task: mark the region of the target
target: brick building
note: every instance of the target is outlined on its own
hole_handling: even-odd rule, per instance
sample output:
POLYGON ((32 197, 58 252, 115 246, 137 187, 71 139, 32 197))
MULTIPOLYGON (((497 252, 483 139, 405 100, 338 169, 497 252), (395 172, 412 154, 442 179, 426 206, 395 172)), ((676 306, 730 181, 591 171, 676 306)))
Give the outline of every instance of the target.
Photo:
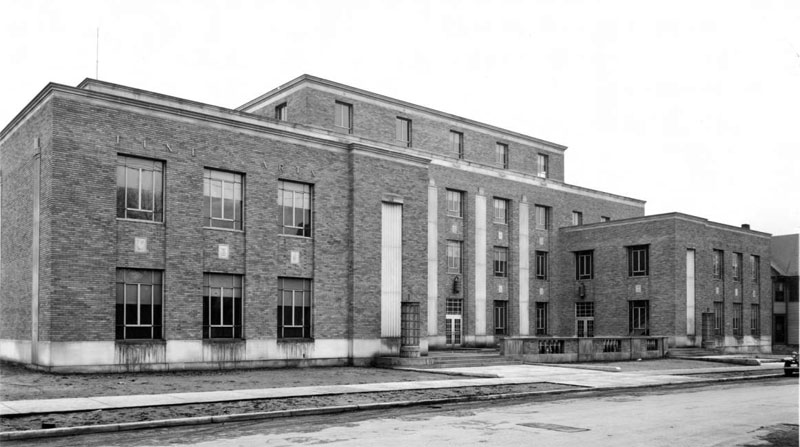
POLYGON ((505 335, 578 336, 648 334, 669 336, 673 346, 708 344, 733 349, 769 349, 771 308, 769 278, 769 235, 680 214, 645 216, 643 201, 564 183, 564 146, 315 77, 304 75, 233 110, 94 80, 72 87, 49 83, 0 134, 0 358, 55 370, 109 370, 365 363, 378 355, 398 355, 405 335, 422 351, 450 346, 491 346, 505 335))
POLYGON ((797 303, 800 296, 800 270, 798 266, 800 262, 800 235, 796 234, 787 235, 773 236, 771 240, 771 267, 773 298, 773 344, 778 349, 784 351, 797 350, 800 331, 798 324, 800 319, 800 308, 797 303))

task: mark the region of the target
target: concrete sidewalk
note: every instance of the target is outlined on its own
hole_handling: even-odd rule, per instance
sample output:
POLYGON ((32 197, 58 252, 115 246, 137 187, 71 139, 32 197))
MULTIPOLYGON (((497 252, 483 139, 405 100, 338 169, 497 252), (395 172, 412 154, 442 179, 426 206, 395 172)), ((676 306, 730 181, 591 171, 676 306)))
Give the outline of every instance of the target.
POLYGON ((679 370, 659 370, 627 372, 613 372, 607 368, 600 370, 583 367, 530 365, 512 365, 443 369, 438 372, 466 376, 459 379, 445 380, 397 382, 345 385, 329 385, 260 389, 139 395, 6 401, 0 403, 0 416, 22 415, 176 405, 263 399, 393 391, 539 383, 543 382, 595 389, 623 388, 664 385, 708 381, 708 378, 691 377, 696 374, 750 371, 762 371, 766 374, 778 375, 782 370, 782 363, 768 363, 760 366, 742 366, 679 370), (481 378, 468 377, 475 374, 481 378))

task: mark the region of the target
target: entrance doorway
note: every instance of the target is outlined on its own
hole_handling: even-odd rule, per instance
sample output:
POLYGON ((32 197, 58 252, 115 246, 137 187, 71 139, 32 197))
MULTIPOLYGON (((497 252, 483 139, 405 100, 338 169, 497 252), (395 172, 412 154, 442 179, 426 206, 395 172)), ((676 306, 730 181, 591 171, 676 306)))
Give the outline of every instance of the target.
POLYGON ((702 343, 704 348, 712 347, 714 346, 715 318, 715 314, 708 312, 702 314, 702 343))
POLYGON ((446 326, 445 330, 446 338, 446 345, 449 347, 460 347, 462 344, 462 326, 463 304, 463 300, 459 299, 446 299, 446 326))

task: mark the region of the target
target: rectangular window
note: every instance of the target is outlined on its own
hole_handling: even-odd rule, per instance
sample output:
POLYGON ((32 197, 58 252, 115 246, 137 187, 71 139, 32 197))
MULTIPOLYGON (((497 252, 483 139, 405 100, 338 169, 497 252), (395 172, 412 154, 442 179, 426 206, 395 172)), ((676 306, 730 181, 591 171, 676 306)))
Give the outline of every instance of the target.
POLYGON ((288 117, 287 113, 288 109, 287 107, 287 103, 283 103, 275 107, 275 119, 276 119, 280 121, 287 121, 288 117))
POLYGON ((163 180, 164 162, 154 160, 118 155, 117 160, 117 218, 141 220, 156 222, 163 222, 163 180))
POLYGON ((505 247, 494 247, 494 277, 508 277, 508 249, 505 247))
POLYGON ((238 275, 207 273, 203 274, 203 321, 202 334, 204 339, 221 339, 242 338, 242 323, 243 301, 242 276, 238 275))
POLYGON ((741 281, 742 273, 742 253, 733 253, 732 262, 732 269, 733 281, 741 281))
POLYGON ((308 279, 281 277, 278 281, 279 294, 278 298, 277 317, 278 339, 290 338, 311 338, 312 318, 312 280, 308 279))
POLYGON ((535 273, 536 279, 541 280, 548 280, 548 252, 542 251, 535 251, 535 273))
POLYGON ((460 191, 451 190, 447 189, 446 192, 447 214, 454 217, 463 217, 463 209, 462 205, 463 201, 463 193, 460 191))
POLYGON ((208 227, 214 227, 241 230, 243 219, 243 176, 239 174, 208 169, 204 169, 204 225, 208 227))
POLYGON ((506 301, 494 300, 494 317, 495 335, 508 335, 508 302, 506 301))
POLYGON ((649 301, 646 300, 629 301, 629 334, 634 336, 649 335, 649 301))
POLYGON ((464 140, 463 133, 458 132, 454 131, 450 131, 450 142, 452 153, 456 154, 459 159, 464 159, 464 140))
POLYGON ((594 302, 577 302, 575 307, 577 328, 576 332, 578 337, 594 337, 594 302))
POLYGON ((649 245, 643 245, 641 246, 636 246, 628 247, 628 258, 629 276, 649 276, 649 245))
POLYGON ((396 140, 408 147, 412 147, 412 120, 398 117, 396 119, 396 140))
POLYGON ((572 224, 575 225, 582 225, 583 223, 583 216, 582 212, 577 211, 573 211, 572 214, 572 224))
POLYGON ((463 300, 458 298, 446 298, 446 315, 462 315, 463 311, 463 300))
POLYGON ((713 279, 723 279, 724 265, 724 255, 722 250, 713 250, 712 254, 713 266, 713 279))
POLYGON ((743 314, 742 316, 743 308, 742 303, 733 303, 733 310, 732 327, 734 336, 742 336, 743 334, 742 322, 743 314))
POLYGON ((542 154, 537 154, 537 176, 543 178, 547 178, 549 169, 549 156, 542 154))
POLYGON ((116 339, 120 340, 139 339, 162 339, 162 295, 163 291, 162 272, 153 270, 117 269, 116 274, 116 339))
POLYGON ((611 220, 611 218, 607 216, 601 216, 601 222, 610 222, 611 220))
POLYGON ((352 133, 352 105, 343 102, 335 101, 335 126, 346 129, 348 133, 352 133))
POLYGON ((760 283, 760 257, 756 255, 750 255, 750 263, 751 281, 754 283, 760 283))
POLYGON ((756 336, 760 336, 760 309, 759 304, 751 304, 750 325, 750 329, 751 335, 756 336))
POLYGON ((498 142, 496 145, 496 163, 504 169, 508 169, 509 157, 509 152, 508 145, 503 143, 498 142))
POLYGON ((506 224, 508 223, 508 207, 509 201, 505 199, 494 198, 494 219, 493 219, 495 223, 506 224))
POLYGON ((550 207, 535 205, 534 209, 535 215, 535 229, 549 229, 551 225, 551 216, 550 207))
POLYGON ((462 271, 461 263, 462 249, 462 242, 458 241, 449 240, 447 243, 447 255, 448 271, 452 273, 461 273, 462 271))
POLYGON ((719 336, 724 334, 724 302, 714 302, 714 335, 719 336))
POLYGON ((775 282, 774 289, 774 302, 785 302, 785 287, 783 282, 780 279, 775 282))
POLYGON ((307 184, 284 181, 279 181, 278 204, 281 213, 281 224, 282 234, 306 237, 311 237, 312 233, 313 187, 307 184))
POLYGON ((576 268, 576 279, 580 280, 585 279, 593 279, 593 251, 590 250, 588 251, 575 252, 576 268))
POLYGON ((535 302, 535 310, 536 314, 535 319, 535 335, 544 335, 548 334, 548 302, 535 302))

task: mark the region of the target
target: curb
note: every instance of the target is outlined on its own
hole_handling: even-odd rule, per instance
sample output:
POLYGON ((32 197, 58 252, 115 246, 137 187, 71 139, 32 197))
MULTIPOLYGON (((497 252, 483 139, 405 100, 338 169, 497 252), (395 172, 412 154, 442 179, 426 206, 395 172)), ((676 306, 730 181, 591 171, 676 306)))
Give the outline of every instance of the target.
POLYGON ((70 427, 9 432, 0 432, 0 441, 6 441, 69 436, 171 427, 272 419, 286 417, 320 415, 418 406, 511 399, 542 395, 574 394, 592 392, 601 392, 621 390, 633 390, 645 388, 677 387, 708 384, 784 377, 784 375, 773 373, 753 376, 713 378, 683 383, 671 383, 648 385, 554 390, 455 397, 409 401, 381 402, 338 406, 306 408, 265 412, 243 413, 229 415, 207 416, 112 424, 70 427))

